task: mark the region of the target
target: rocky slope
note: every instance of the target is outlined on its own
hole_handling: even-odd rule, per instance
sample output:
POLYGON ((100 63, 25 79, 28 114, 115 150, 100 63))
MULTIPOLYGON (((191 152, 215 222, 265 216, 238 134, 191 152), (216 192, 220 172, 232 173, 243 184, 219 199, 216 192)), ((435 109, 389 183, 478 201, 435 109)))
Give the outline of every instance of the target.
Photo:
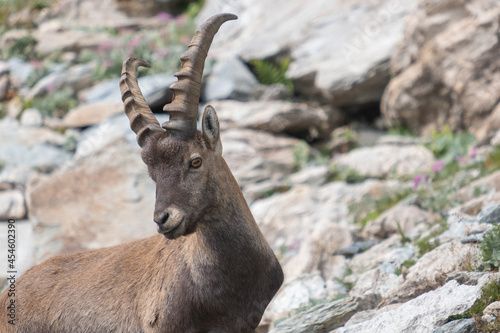
MULTIPOLYGON (((483 121, 498 102, 494 88, 498 49, 492 36, 499 33, 494 2, 441 1, 435 8, 427 1, 361 3, 319 0, 310 2, 278 2, 269 7, 260 1, 234 3, 207 1, 196 21, 220 10, 237 12, 241 21, 222 28, 210 56, 220 60, 208 65, 202 104, 210 102, 219 113, 225 158, 236 177, 265 236, 279 258, 285 272, 285 284, 265 312, 259 332, 499 332, 500 258, 496 258, 500 236, 496 236, 494 224, 500 221, 500 149, 495 121, 483 121), (384 94, 383 116, 392 124, 406 124, 417 131, 449 124, 425 137, 409 136, 358 125, 342 126, 356 115, 349 112, 380 101, 384 94), (247 62, 262 58, 281 59, 292 56, 286 75, 293 81, 294 95, 286 85, 262 85, 247 62), (456 31, 458 24, 482 27, 484 39, 477 40, 477 29, 464 29, 451 48, 438 42, 456 31), (463 93, 482 92, 468 108, 458 109, 461 98, 453 93, 461 82, 465 84, 463 93), (432 72, 432 80, 412 76, 418 66, 432 72), (481 54, 479 63, 468 51, 471 47, 481 54), (439 112, 461 118, 460 126, 439 112), (351 57, 331 51, 337 49, 354 52, 351 57), (477 136, 454 130, 469 127, 477 136), (440 107, 425 114, 434 100, 440 107), (473 89, 481 80, 489 89, 473 89), (452 78, 447 73, 463 73, 452 78), (388 85, 391 73, 397 74, 388 85), (483 48, 473 47, 471 40, 483 48)), ((60 2, 49 9, 9 15, 9 25, 21 27, 0 33, 0 115, 0 221, 17 220, 19 272, 57 254, 113 245, 155 234, 152 216, 155 189, 140 158, 140 150, 121 107, 116 66, 131 53, 149 54, 154 74, 141 76, 139 84, 153 110, 157 110, 172 97, 169 88, 177 62, 176 55, 183 50, 193 27, 190 16, 173 16, 144 6, 146 18, 127 16, 116 2, 104 1, 60 2), (97 28, 92 13, 98 8, 108 8, 106 27, 97 28)), ((1 246, 5 250, 7 223, 1 223, 1 246)), ((0 261, 0 279, 5 279, 6 261, 0 261)), ((158 112, 160 122, 167 117, 158 112)))

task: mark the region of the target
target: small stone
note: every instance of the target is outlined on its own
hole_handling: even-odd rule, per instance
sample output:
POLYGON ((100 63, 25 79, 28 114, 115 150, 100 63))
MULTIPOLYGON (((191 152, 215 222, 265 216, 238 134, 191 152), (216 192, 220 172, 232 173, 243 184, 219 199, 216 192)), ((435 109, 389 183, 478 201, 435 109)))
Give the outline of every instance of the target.
POLYGON ((29 127, 41 127, 43 123, 43 118, 39 110, 32 108, 30 108, 23 111, 21 117, 20 122, 22 126, 29 127))
POLYGON ((24 196, 22 192, 18 190, 9 190, 0 192, 0 221, 6 221, 10 219, 23 219, 26 215, 26 209, 24 196))
POLYGON ((452 321, 438 328, 433 330, 432 333, 477 333, 477 330, 475 321, 472 317, 467 319, 461 319, 452 321))
POLYGON ((369 222, 364 228, 363 233, 366 237, 376 237, 382 239, 389 237, 390 235, 402 233, 406 237, 414 237, 420 227, 427 228, 434 223, 434 218, 433 214, 429 212, 412 205, 397 205, 384 212, 381 216, 374 220, 369 222))
POLYGON ((83 104, 69 111, 65 116, 63 120, 63 125, 66 127, 84 127, 101 123, 106 120, 113 115, 124 112, 123 103, 93 103, 91 104, 83 104))
POLYGON ((412 176, 419 172, 430 171, 435 161, 433 154, 423 146, 417 145, 405 145, 401 146, 384 144, 371 147, 363 147, 350 151, 349 153, 337 155, 333 161, 336 165, 340 167, 344 166, 354 170, 361 175, 366 177, 383 178, 394 176, 412 176))
POLYGON ((498 204, 496 205, 491 205, 484 208, 483 209, 478 215, 478 222, 481 223, 499 223, 500 221, 500 205, 498 204))
POLYGON ((490 314, 497 318, 500 317, 500 301, 497 301, 490 304, 483 310, 483 314, 490 314))
POLYGON ((356 242, 352 244, 333 253, 333 255, 342 255, 349 258, 359 253, 361 253, 367 250, 373 246, 377 244, 376 243, 375 241, 370 240, 368 241, 364 241, 356 242))
POLYGON ((235 57, 228 57, 230 58, 218 61, 207 80, 204 88, 202 94, 204 100, 207 101, 228 99, 247 100, 253 95, 255 90, 258 85, 258 81, 243 62, 239 59, 235 57))

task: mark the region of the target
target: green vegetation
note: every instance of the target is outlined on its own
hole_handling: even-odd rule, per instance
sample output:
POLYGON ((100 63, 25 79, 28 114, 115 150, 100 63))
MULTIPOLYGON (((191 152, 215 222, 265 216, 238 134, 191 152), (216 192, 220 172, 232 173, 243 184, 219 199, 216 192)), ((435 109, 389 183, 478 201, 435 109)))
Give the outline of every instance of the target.
POLYGON ((250 65, 252 70, 255 74, 260 83, 268 85, 279 83, 284 85, 291 94, 293 91, 293 84, 291 80, 286 77, 286 72, 291 61, 291 58, 284 58, 281 62, 277 62, 270 60, 251 60, 250 65))
POLYGON ((348 183, 355 183, 364 181, 367 177, 360 174, 355 170, 347 166, 341 166, 334 164, 332 164, 329 169, 327 175, 327 182, 336 181, 344 181, 348 183))
POLYGON ((456 196, 456 193, 459 187, 454 185, 453 182, 449 182, 445 183, 432 183, 429 187, 419 188, 415 191, 418 197, 418 205, 423 209, 438 213, 457 205, 461 203, 456 196))
POLYGON ((352 203, 349 207, 350 212, 353 214, 355 223, 359 223, 363 229, 368 222, 377 218, 384 212, 398 203, 405 198, 411 193, 411 189, 406 189, 395 193, 385 195, 380 198, 376 199, 369 197, 365 198, 358 202, 352 203))
POLYGON ((448 229, 447 220, 443 218, 436 224, 440 225, 432 232, 427 236, 416 241, 415 244, 419 250, 419 257, 430 251, 434 249, 440 245, 439 241, 434 240, 434 238, 440 235, 448 229))
MULTIPOLYGON (((203 5, 203 1, 186 3, 185 14, 174 18, 168 14, 164 13, 158 15, 158 19, 166 22, 161 29, 138 31, 122 30, 98 28, 93 30, 109 35, 109 39, 98 46, 97 51, 91 50, 86 50, 77 55, 76 63, 91 63, 95 66, 92 79, 96 82, 119 76, 123 60, 132 56, 141 58, 147 61, 152 65, 151 69, 139 69, 139 76, 147 72, 148 75, 158 73, 174 73, 180 68, 179 58, 186 50, 189 42, 195 31, 195 22, 194 18, 203 5)), ((36 39, 28 32, 24 37, 14 40, 6 47, 0 51, 0 58, 18 57, 26 61, 33 61, 35 69, 26 82, 28 86, 32 87, 49 73, 54 66, 60 61, 61 51, 57 51, 38 61, 35 49, 36 39)), ((52 90, 46 96, 23 101, 24 108, 34 107, 40 110, 42 114, 57 117, 61 117, 70 109, 78 104, 76 93, 70 88, 52 90)), ((0 35, 10 27, 7 27, 7 17, 11 14, 26 8, 35 11, 49 6, 55 0, 0 0, 0 35)), ((5 111, 2 107, 0 111, 0 117, 4 115, 5 111)), ((206 67, 212 66, 213 62, 207 61, 206 67)))
POLYGON ((481 172, 484 176, 484 174, 489 174, 500 169, 500 146, 494 146, 493 150, 489 153, 487 155, 485 159, 481 164, 481 172))
POLYGON ((414 136, 414 135, 409 128, 408 128, 404 126, 401 125, 390 128, 388 131, 388 134, 394 135, 405 136, 414 136))
POLYGON ((490 304, 500 299, 500 285, 498 281, 493 281, 483 287, 481 297, 474 303, 472 307, 461 314, 450 316, 447 321, 450 321, 467 318, 473 318, 476 322, 477 329, 481 332, 500 332, 500 319, 497 319, 494 323, 490 324, 484 322, 480 319, 482 318, 484 309, 490 304))
POLYGON ((475 140, 475 137, 471 134, 465 131, 456 133, 452 132, 449 127, 445 125, 440 132, 434 130, 431 134, 431 142, 425 146, 432 151, 436 157, 448 163, 454 161, 458 157, 467 155, 469 147, 475 140))
POLYGON ((37 98, 31 100, 25 101, 24 105, 24 109, 31 107, 35 107, 44 115, 56 117, 61 117, 65 115, 69 110, 73 108, 78 104, 78 100, 74 92, 71 88, 67 87, 65 88, 59 89, 43 97, 37 98))
MULTIPOLYGON (((39 11, 50 6, 55 0, 0 0, 0 35, 9 28, 8 23, 8 19, 11 14, 18 12, 24 9, 31 11, 29 12, 39 11)), ((33 26, 33 22, 25 22, 28 24, 27 28, 31 28, 33 26)))
POLYGON ((483 257, 483 261, 487 266, 487 270, 496 269, 500 268, 500 224, 494 224, 492 229, 487 232, 483 240, 480 245, 480 249, 483 257))
POLYGON ((3 50, 1 51, 0 56, 5 59, 11 58, 12 57, 16 57, 20 58, 24 60, 31 60, 36 58, 35 47, 37 41, 33 35, 29 34, 20 38, 14 41, 3 50))
POLYGON ((7 108, 4 104, 0 104, 0 119, 4 118, 7 114, 7 108))
POLYGON ((402 228, 399 222, 395 222, 397 223, 397 229, 399 236, 400 234, 401 240, 401 244, 405 245, 406 244, 411 242, 411 239, 408 237, 407 237, 402 228))
POLYGON ((0 160, 0 171, 4 168, 6 164, 5 163, 3 160, 0 160))
POLYGON ((395 274, 397 275, 401 275, 404 267, 409 268, 415 264, 416 262, 416 260, 411 259, 413 260, 407 260, 403 262, 401 266, 397 269, 396 268, 395 274))
MULTIPOLYGON (((144 31, 114 35, 110 35, 110 39, 99 46, 97 52, 91 51, 87 51, 82 53, 80 61, 85 62, 93 62, 96 64, 93 79, 97 81, 115 77, 120 73, 123 60, 129 57, 137 57, 145 60, 151 64, 152 68, 147 70, 148 75, 161 72, 173 73, 177 71, 180 65, 179 60, 181 54, 185 52, 191 37, 194 33, 196 28, 194 19, 186 16, 181 19, 167 19, 165 27, 158 30, 144 31)), ((146 73, 146 69, 142 69, 139 74, 146 73)), ((207 62, 206 66, 209 67, 213 64, 207 62)))
POLYGON ((294 146, 292 152, 293 152, 294 160, 293 167, 296 172, 300 170, 308 165, 315 164, 327 164, 329 160, 329 156, 321 153, 321 152, 311 148, 309 144, 305 141, 301 140, 298 144, 294 146))

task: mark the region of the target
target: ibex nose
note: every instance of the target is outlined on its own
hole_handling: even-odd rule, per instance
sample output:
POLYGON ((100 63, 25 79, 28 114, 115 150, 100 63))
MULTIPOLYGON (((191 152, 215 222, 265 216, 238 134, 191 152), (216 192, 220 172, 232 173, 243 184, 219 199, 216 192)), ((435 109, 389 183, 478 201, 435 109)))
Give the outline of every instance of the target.
POLYGON ((159 226, 161 226, 165 224, 169 217, 169 213, 165 211, 159 214, 155 214, 154 218, 154 222, 159 226))

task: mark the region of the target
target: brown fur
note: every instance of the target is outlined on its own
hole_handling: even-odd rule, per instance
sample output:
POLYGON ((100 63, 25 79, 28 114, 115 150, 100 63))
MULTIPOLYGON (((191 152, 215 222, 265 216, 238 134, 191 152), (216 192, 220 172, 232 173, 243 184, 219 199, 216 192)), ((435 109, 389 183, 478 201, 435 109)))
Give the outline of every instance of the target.
POLYGON ((9 299, 6 292, 0 295, 0 332, 52 333, 65 332, 146 332, 180 333, 189 332, 254 332, 266 307, 283 282, 281 267, 254 220, 238 185, 221 155, 222 149, 217 118, 214 111, 206 109, 203 120, 203 130, 188 140, 177 139, 164 132, 149 137, 143 149, 142 156, 152 178, 157 184, 155 218, 166 212, 174 212, 166 223, 167 227, 159 227, 160 235, 118 246, 54 257, 30 269, 16 281, 16 330, 8 323, 6 309, 9 299), (191 168, 189 162, 197 156, 203 160, 200 168, 191 168), (169 220, 182 222, 174 230, 170 230, 169 220))

